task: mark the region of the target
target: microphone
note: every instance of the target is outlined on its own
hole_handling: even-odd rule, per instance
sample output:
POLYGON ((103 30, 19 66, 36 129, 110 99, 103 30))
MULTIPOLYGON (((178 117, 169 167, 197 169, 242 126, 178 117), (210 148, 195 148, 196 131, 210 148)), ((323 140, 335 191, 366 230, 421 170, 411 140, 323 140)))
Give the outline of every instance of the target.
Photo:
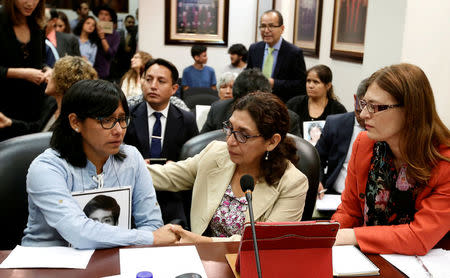
POLYGON ((252 204, 252 192, 255 186, 253 177, 250 175, 246 174, 241 177, 240 182, 241 188, 244 193, 247 200, 248 204, 252 233, 253 241, 255 256, 257 271, 258 277, 261 278, 261 268, 260 264, 259 253, 257 244, 255 226, 253 211, 252 204))

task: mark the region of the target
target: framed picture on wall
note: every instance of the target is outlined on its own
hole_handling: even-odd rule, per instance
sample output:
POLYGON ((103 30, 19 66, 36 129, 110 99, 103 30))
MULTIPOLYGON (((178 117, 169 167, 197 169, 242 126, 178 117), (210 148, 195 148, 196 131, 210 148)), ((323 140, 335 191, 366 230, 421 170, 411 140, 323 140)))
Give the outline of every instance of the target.
POLYGON ((229 0, 166 0, 165 5, 166 14, 165 17, 165 44, 180 45, 202 44, 228 46, 228 26, 229 0))
POLYGON ((275 0, 257 0, 257 4, 256 21, 255 42, 261 41, 262 39, 259 28, 260 23, 260 19, 263 13, 266 11, 274 9, 275 5, 275 0))
POLYGON ((296 0, 295 10, 294 27, 294 36, 293 40, 294 44, 302 48, 304 55, 315 57, 319 57, 320 45, 321 24, 322 18, 322 12, 323 0, 296 0))
POLYGON ((330 57, 333 58, 347 60, 362 63, 363 59, 365 34, 368 4, 368 0, 335 0, 332 36, 330 57))

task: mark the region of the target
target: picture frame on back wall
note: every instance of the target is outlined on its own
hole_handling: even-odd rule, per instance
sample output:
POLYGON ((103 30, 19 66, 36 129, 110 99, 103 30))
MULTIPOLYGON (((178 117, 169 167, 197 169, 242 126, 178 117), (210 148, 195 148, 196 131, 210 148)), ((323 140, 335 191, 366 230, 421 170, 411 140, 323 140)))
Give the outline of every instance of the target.
POLYGON ((368 0, 335 0, 333 22, 332 36, 330 57, 332 58, 351 61, 361 63, 363 62, 364 49, 365 33, 367 17, 368 4, 368 0))
POLYGON ((200 44, 209 45, 228 46, 228 31, 229 9, 229 0, 165 0, 165 7, 166 12, 165 17, 165 45, 185 45, 200 44))
POLYGON ((294 34, 293 43, 302 49, 305 56, 319 57, 322 14, 323 0, 296 0, 295 6, 294 27, 294 34))

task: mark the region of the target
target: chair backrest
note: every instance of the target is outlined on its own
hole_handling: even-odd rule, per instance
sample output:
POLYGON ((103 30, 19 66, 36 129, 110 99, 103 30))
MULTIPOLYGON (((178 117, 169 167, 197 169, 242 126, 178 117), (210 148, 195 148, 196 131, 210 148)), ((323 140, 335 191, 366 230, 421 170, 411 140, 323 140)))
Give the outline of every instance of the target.
POLYGON ((2 222, 2 232, 3 236, 0 239, 0 250, 4 250, 13 249, 16 245, 21 243, 23 232, 27 222, 28 212, 28 205, 26 189, 26 176, 30 163, 41 153, 48 148, 52 132, 38 133, 21 136, 9 139, 0 143, 0 218, 2 222))
MULTIPOLYGON (((302 217, 302 221, 311 220, 316 200, 319 181, 320 165, 320 159, 317 151, 314 146, 305 140, 297 136, 290 134, 287 135, 294 140, 297 147, 297 155, 299 156, 299 160, 295 166, 308 178, 309 187, 307 193, 304 210, 302 217)), ((183 145, 180 155, 180 160, 183 160, 189 157, 191 157, 201 152, 211 141, 216 140, 225 141, 226 137, 222 130, 215 130, 195 136, 189 140, 183 145)), ((188 210, 187 214, 189 214, 188 210)))
MULTIPOLYGON (((195 108, 195 105, 210 105, 214 102, 218 100, 219 100, 219 98, 217 94, 218 93, 213 90, 208 88, 205 88, 211 90, 211 92, 206 94, 200 93, 202 94, 194 94, 186 93, 184 96, 183 100, 186 104, 191 110, 195 108)), ((198 88, 201 89, 206 89, 204 88, 198 88)))

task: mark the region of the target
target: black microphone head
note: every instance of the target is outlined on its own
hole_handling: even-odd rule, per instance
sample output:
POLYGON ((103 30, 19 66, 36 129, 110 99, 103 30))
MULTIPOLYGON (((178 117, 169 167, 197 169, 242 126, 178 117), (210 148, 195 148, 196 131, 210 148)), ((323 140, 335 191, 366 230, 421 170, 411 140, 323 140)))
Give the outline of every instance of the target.
POLYGON ((254 185, 254 180, 252 176, 248 174, 244 175, 243 175, 240 180, 240 185, 243 192, 249 191, 253 191, 254 189, 255 183, 254 185))

